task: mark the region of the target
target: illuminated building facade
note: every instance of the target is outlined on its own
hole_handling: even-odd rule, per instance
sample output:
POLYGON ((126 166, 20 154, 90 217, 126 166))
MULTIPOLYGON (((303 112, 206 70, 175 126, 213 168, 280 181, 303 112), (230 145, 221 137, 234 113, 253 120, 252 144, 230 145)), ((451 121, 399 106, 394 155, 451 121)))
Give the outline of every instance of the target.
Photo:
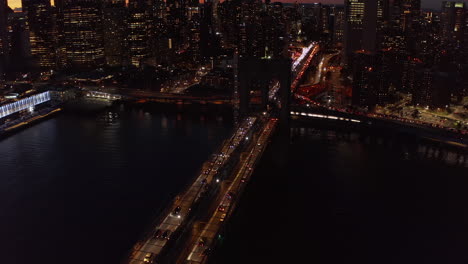
POLYGON ((444 43, 453 43, 457 46, 463 42, 465 28, 466 16, 466 7, 464 2, 455 2, 443 1, 441 11, 441 32, 444 43))
POLYGON ((421 0, 394 0, 393 7, 394 13, 394 18, 398 23, 403 31, 410 33, 416 30, 419 21, 421 10, 421 0))
POLYGON ((98 67, 104 65, 104 51, 102 33, 101 5, 92 0, 66 0, 64 3, 64 37, 67 65, 73 68, 83 68, 98 67))
POLYGON ((150 42, 149 35, 150 23, 151 23, 149 11, 147 4, 142 1, 130 1, 128 9, 129 9, 128 24, 128 31, 127 42, 129 51, 130 59, 130 64, 139 67, 144 59, 149 57, 150 53, 150 42))
POLYGON ((345 27, 344 46, 345 58, 348 63, 352 57, 354 52, 362 49, 362 34, 364 22, 365 0, 346 0, 345 5, 345 27))
POLYGON ((22 0, 23 11, 26 13, 29 29, 31 52, 35 65, 42 69, 52 69, 56 67, 56 49, 57 37, 56 14, 49 0, 22 0))
POLYGON ((125 1, 112 1, 105 4, 103 10, 103 26, 106 30, 103 31, 104 43, 104 50, 106 65, 114 67, 115 66, 121 66, 125 64, 125 59, 127 54, 126 49, 127 18, 128 14, 127 9, 125 6, 125 1))
POLYGON ((334 24, 333 31, 333 42, 338 43, 342 43, 344 39, 345 23, 345 14, 344 9, 340 8, 335 8, 334 13, 334 21, 333 26, 334 24))

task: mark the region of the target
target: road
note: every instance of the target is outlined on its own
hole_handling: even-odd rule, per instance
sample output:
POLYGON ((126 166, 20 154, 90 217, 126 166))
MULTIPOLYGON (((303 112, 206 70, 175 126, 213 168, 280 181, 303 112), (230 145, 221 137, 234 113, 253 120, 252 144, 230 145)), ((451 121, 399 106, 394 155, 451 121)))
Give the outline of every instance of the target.
POLYGON ((229 140, 222 145, 220 153, 214 155, 208 167, 203 170, 189 188, 175 199, 174 203, 170 207, 170 211, 165 216, 161 222, 154 226, 149 235, 147 240, 137 244, 130 256, 128 263, 135 264, 144 263, 145 256, 149 253, 152 253, 152 258, 156 258, 161 252, 167 244, 168 239, 157 238, 152 235, 158 230, 164 231, 169 230, 171 234, 177 231, 184 222, 185 218, 190 212, 192 206, 199 198, 205 187, 211 184, 219 184, 221 180, 217 176, 220 169, 228 162, 231 155, 239 146, 244 140, 248 140, 247 133, 251 130, 257 119, 256 117, 248 117, 243 121, 229 140), (180 211, 175 215, 174 209, 180 207, 180 211))
MULTIPOLYGON (((356 110, 351 110, 347 107, 350 103, 351 94, 347 87, 343 85, 343 83, 339 67, 331 67, 325 58, 319 68, 322 68, 323 72, 331 72, 330 79, 328 80, 324 79, 323 73, 317 74, 327 86, 332 88, 312 98, 296 92, 293 93, 293 97, 301 104, 305 104, 308 108, 323 108, 344 113, 356 115, 356 119, 360 116, 380 119, 393 122, 412 126, 416 125, 428 128, 437 128, 442 130, 460 134, 461 136, 468 135, 468 130, 464 129, 459 130, 455 130, 453 126, 449 127, 441 125, 453 121, 446 117, 445 118, 429 113, 424 110, 420 110, 421 118, 419 119, 415 119, 411 117, 411 113, 407 111, 401 116, 394 114, 389 115, 382 113, 383 111, 374 113, 356 110)), ((408 102, 408 98, 406 98, 396 106, 400 106, 408 102)), ((335 55, 331 54, 328 61, 335 55)), ((466 126, 466 122, 462 124, 466 126)))
POLYGON ((310 65, 310 64, 320 50, 320 45, 314 42, 309 47, 309 49, 306 49, 307 53, 302 53, 306 55, 300 57, 300 58, 293 63, 292 70, 293 75, 294 79, 291 86, 291 92, 295 92, 299 85, 301 81, 304 74, 310 65))
POLYGON ((350 97, 349 88, 346 88, 341 78, 340 67, 332 67, 330 60, 339 55, 340 51, 332 54, 325 54, 318 65, 317 70, 314 75, 313 79, 309 85, 322 85, 325 90, 321 93, 314 97, 313 99, 329 106, 333 106, 340 107, 351 104, 350 97))
POLYGON ((261 157, 264 151, 277 123, 277 119, 272 118, 267 121, 263 129, 259 134, 257 141, 253 145, 245 159, 241 160, 241 166, 236 175, 236 176, 227 189, 223 192, 209 221, 201 232, 192 239, 193 243, 191 246, 191 250, 184 263, 190 264, 201 263, 205 262, 210 251, 216 244, 216 240, 223 224, 228 220, 236 204, 235 198, 240 196, 242 188, 252 175, 253 169, 261 157))
MULTIPOLYGON (((407 119, 416 121, 420 121, 433 124, 439 128, 457 128, 456 122, 460 123, 460 127, 464 128, 466 131, 468 128, 468 123, 466 118, 457 118, 453 115, 448 114, 447 112, 442 109, 434 110, 427 107, 421 107, 412 105, 412 96, 409 94, 402 94, 398 94, 402 99, 397 102, 393 104, 389 104, 384 107, 377 107, 375 111, 380 114, 395 115, 407 119), (415 110, 418 114, 418 117, 416 119, 414 116, 415 110)), ((462 106, 458 106, 460 112, 463 112, 462 106)), ((452 106, 449 108, 456 108, 457 106, 452 106)))

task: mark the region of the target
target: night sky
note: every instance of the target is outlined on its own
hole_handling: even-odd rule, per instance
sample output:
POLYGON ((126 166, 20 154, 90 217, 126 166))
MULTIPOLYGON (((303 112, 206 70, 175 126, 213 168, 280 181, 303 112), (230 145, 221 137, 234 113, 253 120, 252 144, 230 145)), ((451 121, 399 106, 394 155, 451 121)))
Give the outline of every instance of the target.
MULTIPOLYGON (((442 0, 422 0, 423 4, 423 7, 428 8, 440 9, 441 4, 442 0)), ((327 0, 315 1, 313 0, 309 1, 305 0, 307 1, 299 1, 297 2, 304 3, 308 3, 321 2, 325 4, 326 3, 342 4, 344 0, 327 0)), ((10 6, 14 8, 15 7, 20 7, 21 5, 21 0, 8 0, 10 6)), ((284 0, 281 2, 296 2, 296 0, 284 0)), ((463 1, 466 2, 466 0, 463 1)), ((458 0, 461 1, 463 0, 458 0)))

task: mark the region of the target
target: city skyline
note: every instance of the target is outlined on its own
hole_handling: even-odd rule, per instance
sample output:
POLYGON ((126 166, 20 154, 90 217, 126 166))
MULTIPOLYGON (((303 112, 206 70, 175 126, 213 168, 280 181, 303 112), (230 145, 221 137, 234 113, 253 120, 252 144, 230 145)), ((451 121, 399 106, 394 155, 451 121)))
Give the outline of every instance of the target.
MULTIPOLYGON (((440 0, 422 0, 422 4, 424 8, 431 8, 436 9, 440 8, 440 6, 442 1, 440 0)), ((314 3, 319 2, 325 4, 343 4, 345 0, 331 0, 313 1, 309 1, 305 0, 307 1, 298 1, 301 3, 314 3)), ((7 0, 8 3, 11 8, 17 8, 21 7, 21 0, 7 0)), ((284 1, 280 1, 280 2, 289 3, 293 3, 297 1, 293 0, 282 0, 284 1)), ((467 3, 467 1, 465 0, 460 0, 460 2, 463 2, 467 3)), ((51 1, 53 4, 53 0, 51 1)))
POLYGON ((451 263, 467 257, 465 247, 468 231, 459 216, 468 214, 466 180, 459 176, 468 173, 468 0, 80 0, 0 0, 0 190, 1 264, 108 264, 238 264, 324 262, 331 264, 354 263, 381 263, 390 260, 419 260, 427 264, 451 263), (20 6, 12 11, 7 3, 20 6))

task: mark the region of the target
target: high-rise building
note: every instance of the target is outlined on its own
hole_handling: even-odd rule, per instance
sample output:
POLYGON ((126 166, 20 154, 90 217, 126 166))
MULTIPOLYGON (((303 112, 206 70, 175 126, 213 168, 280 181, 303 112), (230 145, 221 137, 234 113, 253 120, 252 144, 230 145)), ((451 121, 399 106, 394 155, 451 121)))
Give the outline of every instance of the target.
POLYGON ((187 28, 188 32, 186 42, 188 46, 189 56, 193 62, 197 63, 201 61, 201 28, 202 18, 200 12, 200 7, 198 6, 198 2, 191 1, 187 7, 187 11, 188 21, 187 28))
POLYGON ((56 50, 56 55, 57 67, 61 69, 65 67, 66 65, 66 49, 65 42, 64 19, 64 1, 67 1, 65 0, 54 0, 54 4, 56 11, 56 29, 57 33, 56 50))
POLYGON ((140 0, 133 0, 129 2, 128 11, 128 23, 127 21, 128 29, 127 42, 130 60, 130 64, 139 67, 144 59, 150 57, 150 42, 149 35, 151 22, 150 11, 148 4, 144 1, 140 0))
POLYGON ((103 31, 104 43, 104 52, 107 66, 121 66, 125 64, 125 60, 127 53, 126 47, 127 19, 128 13, 124 0, 112 1, 104 4, 103 13, 103 27, 106 29, 103 31))
POLYGON ((354 53, 353 72, 353 87, 352 85, 353 92, 352 101, 355 106, 372 108, 376 105, 383 105, 387 103, 390 84, 389 80, 390 74, 387 62, 387 55, 383 52, 373 53, 365 51, 358 51, 354 53))
POLYGON ((166 5, 167 9, 166 10, 167 27, 167 31, 169 39, 170 47, 171 50, 179 50, 184 43, 184 38, 186 31, 185 32, 187 22, 186 1, 182 0, 167 0, 166 5))
POLYGON ((455 86, 455 81, 454 74, 446 72, 440 71, 436 68, 420 67, 415 70, 415 75, 418 82, 415 82, 415 90, 412 95, 412 103, 415 105, 419 105, 424 107, 437 108, 447 108, 450 104, 450 87, 455 86))
POLYGON ((150 33, 149 31, 150 39, 150 47, 151 57, 155 58, 157 63, 165 62, 170 55, 168 51, 169 49, 168 27, 166 17, 167 16, 166 3, 162 0, 153 0, 152 6, 150 9, 151 15, 150 33))
POLYGON ((7 1, 5 0, 0 0, 0 56, 6 54, 7 46, 8 46, 7 41, 7 31, 8 11, 7 13, 8 8, 7 1))
POLYGON ((336 43, 342 43, 344 39, 345 21, 345 13, 343 8, 335 8, 334 10, 333 35, 333 42, 336 43))
POLYGON ((421 19, 421 0, 394 0, 392 7, 393 9, 393 20, 396 26, 400 30, 402 35, 404 35, 406 44, 406 50, 411 54, 416 54, 418 49, 418 39, 422 33, 420 25, 421 19))
POLYGON ((374 53, 381 48, 382 34, 384 26, 388 4, 388 0, 346 0, 345 5, 345 34, 344 39, 345 59, 348 64, 352 62, 352 57, 355 52, 359 50, 363 50, 374 53))
POLYGON ((417 25, 419 21, 420 17, 421 9, 421 0, 394 0, 393 5, 393 15, 395 20, 396 20, 403 31, 410 33, 417 29, 417 25))
POLYGON ((30 67, 31 50, 30 41, 30 35, 28 29, 28 25, 27 18, 24 12, 11 12, 8 17, 8 36, 10 45, 9 52, 8 68, 13 71, 27 71, 30 67))
POLYGON ((56 25, 56 14, 49 0, 23 0, 22 3, 23 11, 26 13, 29 29, 31 52, 35 65, 43 69, 50 69, 56 67, 57 28, 56 25))
POLYGON ((351 59, 355 51, 362 49, 362 33, 364 25, 365 0, 346 0, 345 5, 345 35, 344 46, 345 58, 347 62, 351 59))
POLYGON ((464 33, 465 29, 466 13, 466 7, 464 2, 443 1, 441 11, 441 33, 444 44, 453 43, 457 46, 461 44, 464 40, 464 33))
POLYGON ((0 0, 0 82, 3 78, 4 74, 6 65, 5 60, 6 62, 6 56, 8 52, 7 31, 7 11, 8 7, 7 2, 6 0, 0 0))
POLYGON ((215 43, 216 37, 216 27, 214 19, 214 13, 213 11, 214 3, 210 0, 206 1, 201 9, 201 15, 200 13, 201 18, 200 29, 200 48, 201 56, 205 58, 209 58, 215 56, 217 52, 217 48, 215 43))
POLYGON ((321 32, 325 33, 329 33, 331 25, 330 21, 331 11, 331 10, 330 6, 322 6, 321 13, 321 23, 320 21, 321 27, 321 32))
POLYGON ((368 52, 360 51, 354 53, 353 72, 353 80, 352 93, 353 91, 352 101, 353 105, 364 107, 370 107, 373 103, 372 104, 371 94, 373 89, 372 84, 372 80, 375 79, 376 69, 375 70, 376 59, 375 55, 368 52))
POLYGON ((375 52, 377 48, 377 36, 379 29, 379 16, 381 17, 382 13, 380 3, 383 1, 375 0, 366 0, 365 3, 363 22, 362 30, 361 49, 371 52, 375 52))
POLYGON ((65 0, 63 9, 64 17, 64 40, 65 44, 67 65, 68 65, 74 68, 85 68, 101 66, 104 64, 104 54, 102 30, 102 5, 93 0, 65 0))

